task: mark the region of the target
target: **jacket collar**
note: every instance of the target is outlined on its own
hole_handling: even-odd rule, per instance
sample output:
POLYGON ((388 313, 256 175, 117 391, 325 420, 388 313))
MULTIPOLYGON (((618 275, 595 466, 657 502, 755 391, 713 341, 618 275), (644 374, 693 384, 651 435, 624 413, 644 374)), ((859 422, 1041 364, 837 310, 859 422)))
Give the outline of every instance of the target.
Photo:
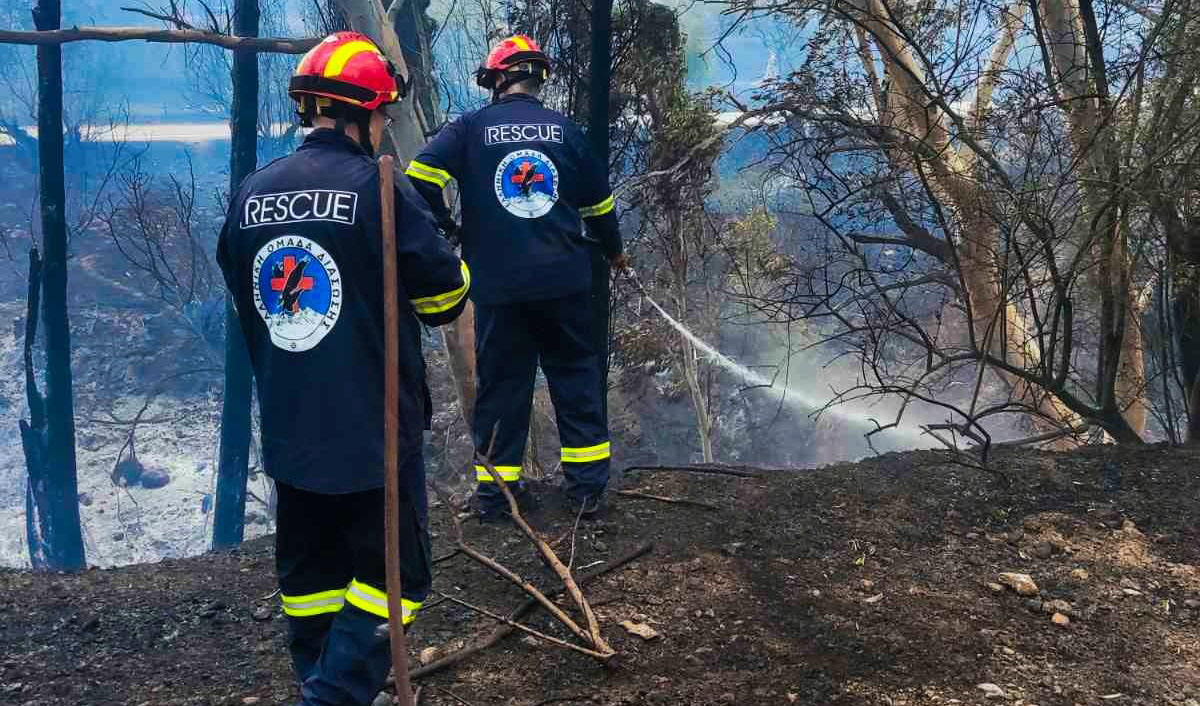
POLYGON ((330 147, 357 154, 367 156, 366 151, 354 140, 342 133, 329 128, 319 128, 312 131, 305 139, 299 150, 314 149, 324 147, 330 147))
POLYGON ((542 105, 542 101, 535 96, 523 93, 514 93, 510 94, 506 94, 494 102, 497 104, 501 104, 513 102, 526 102, 538 105, 542 105))

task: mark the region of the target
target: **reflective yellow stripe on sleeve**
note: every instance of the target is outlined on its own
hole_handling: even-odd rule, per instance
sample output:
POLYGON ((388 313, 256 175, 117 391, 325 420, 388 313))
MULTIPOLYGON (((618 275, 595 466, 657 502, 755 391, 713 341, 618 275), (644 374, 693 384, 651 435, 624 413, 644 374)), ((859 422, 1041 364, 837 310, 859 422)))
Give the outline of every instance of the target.
POLYGON ((449 292, 433 296, 409 300, 417 313, 426 315, 442 313, 456 307, 466 296, 470 287, 471 278, 469 269, 465 262, 461 262, 460 270, 463 282, 461 286, 449 292))
POLYGON ((601 216, 609 213, 613 211, 615 207, 614 197, 610 196, 608 198, 596 205, 580 209, 580 214, 582 218, 592 218, 601 216))
POLYGON ((292 617, 309 617, 329 613, 339 612, 343 607, 345 601, 346 589, 337 589, 318 593, 295 596, 281 595, 284 613, 292 617))
MULTIPOLYGON (((522 466, 494 466, 495 470, 506 483, 521 481, 522 466)), ((477 482, 486 483, 495 483, 494 479, 485 466, 476 464, 477 482)))
POLYGON ((567 463, 572 462, 576 463, 591 462, 607 459, 611 457, 611 442, 606 442, 590 447, 563 447, 561 458, 562 462, 567 463))
POLYGON ((405 172, 407 176, 434 184, 441 188, 445 188, 448 184, 452 177, 449 172, 412 160, 405 172))
MULTIPOLYGON (((389 613, 386 593, 356 579, 352 581, 346 592, 346 602, 363 611, 384 619, 389 619, 389 613)), ((402 623, 406 625, 413 621, 422 603, 403 599, 401 601, 403 614, 402 623)))

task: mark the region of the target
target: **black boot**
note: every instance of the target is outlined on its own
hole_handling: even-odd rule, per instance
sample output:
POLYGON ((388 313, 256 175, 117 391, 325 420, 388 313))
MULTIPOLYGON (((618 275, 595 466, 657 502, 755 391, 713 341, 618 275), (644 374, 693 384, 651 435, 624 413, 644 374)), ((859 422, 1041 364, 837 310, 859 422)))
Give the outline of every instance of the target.
MULTIPOLYGON (((492 523, 503 522, 511 520, 511 511, 507 500, 498 486, 490 483, 479 485, 472 504, 473 510, 481 523, 492 523)), ((517 481, 506 484, 517 502, 519 510, 524 514, 536 512, 540 507, 536 497, 526 483, 522 481, 517 481)))

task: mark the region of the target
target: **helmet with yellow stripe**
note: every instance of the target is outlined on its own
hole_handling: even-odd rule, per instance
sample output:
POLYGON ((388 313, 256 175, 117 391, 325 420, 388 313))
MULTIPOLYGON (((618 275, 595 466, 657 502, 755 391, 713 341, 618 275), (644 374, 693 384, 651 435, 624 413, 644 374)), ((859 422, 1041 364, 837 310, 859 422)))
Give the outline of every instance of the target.
POLYGON ((550 63, 548 56, 543 52, 535 40, 526 35, 514 35, 502 41, 494 47, 476 73, 476 82, 482 87, 500 93, 515 83, 533 78, 543 82, 549 77, 550 63))
POLYGON ((307 122, 336 102, 361 109, 369 113, 387 104, 399 101, 406 95, 406 86, 402 80, 397 80, 397 71, 372 41, 365 35, 353 32, 338 32, 326 38, 303 57, 290 82, 289 95, 300 104, 300 112, 307 122))

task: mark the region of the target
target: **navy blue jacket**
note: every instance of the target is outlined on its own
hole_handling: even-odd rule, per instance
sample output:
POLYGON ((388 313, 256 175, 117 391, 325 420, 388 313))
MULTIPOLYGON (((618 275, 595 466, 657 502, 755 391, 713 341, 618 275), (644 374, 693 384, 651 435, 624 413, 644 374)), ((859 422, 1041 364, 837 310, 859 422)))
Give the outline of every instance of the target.
POLYGON ((452 178, 457 181, 461 198, 463 255, 474 276, 471 297, 476 303, 491 305, 556 298, 589 289, 591 281, 590 252, 598 247, 610 258, 621 253, 622 245, 606 172, 578 126, 560 114, 548 109, 532 96, 516 94, 462 117, 443 128, 432 142, 411 163, 406 172, 444 229, 453 227, 453 219, 441 193, 452 178))
MULTIPOLYGON (((262 417, 262 445, 266 472, 278 481, 312 492, 338 494, 370 490, 383 486, 384 344, 380 184, 377 164, 352 139, 331 130, 315 130, 296 152, 248 176, 235 196, 219 240, 217 259, 235 303, 254 371, 262 417)), ((402 305, 400 332, 400 393, 401 459, 420 451, 428 405, 418 319, 434 326, 454 320, 465 306, 471 274, 439 234, 427 210, 396 189, 396 230, 402 305)))

